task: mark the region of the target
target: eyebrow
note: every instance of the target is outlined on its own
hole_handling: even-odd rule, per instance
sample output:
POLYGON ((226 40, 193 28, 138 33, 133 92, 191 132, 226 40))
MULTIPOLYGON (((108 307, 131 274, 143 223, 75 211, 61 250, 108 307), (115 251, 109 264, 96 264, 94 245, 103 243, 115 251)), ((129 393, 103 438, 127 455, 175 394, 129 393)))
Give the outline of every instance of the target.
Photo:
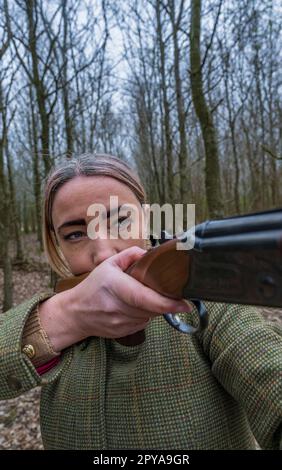
MULTIPOLYGON (((81 225, 85 226, 86 224, 86 223, 85 219, 74 219, 76 220, 72 220, 64 222, 63 224, 59 226, 58 231, 59 233, 60 231, 60 230, 66 227, 73 226, 81 226, 81 225)), ((112 211, 108 210, 107 213, 107 219, 111 217, 110 216, 120 211, 121 207, 124 207, 126 210, 126 204, 122 204, 124 205, 120 205, 118 208, 114 208, 112 211)), ((127 209, 130 210, 130 207, 127 209)))
POLYGON ((65 227, 73 226, 77 226, 86 225, 86 223, 84 219, 75 219, 77 220, 72 220, 64 222, 58 229, 58 231, 59 233, 61 229, 65 227))

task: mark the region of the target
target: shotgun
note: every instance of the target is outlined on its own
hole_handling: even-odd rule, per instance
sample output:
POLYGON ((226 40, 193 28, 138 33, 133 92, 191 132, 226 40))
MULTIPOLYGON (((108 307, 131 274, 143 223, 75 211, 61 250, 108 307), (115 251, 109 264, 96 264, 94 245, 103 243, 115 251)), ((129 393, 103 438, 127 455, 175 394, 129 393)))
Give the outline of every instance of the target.
MULTIPOLYGON (((194 303, 198 311, 199 321, 198 327, 194 327, 181 321, 178 315, 168 313, 163 316, 171 326, 184 333, 194 333, 206 327, 208 322, 208 314, 202 300, 229 303, 255 305, 273 307, 282 307, 282 209, 261 212, 203 222, 176 238, 160 240, 158 246, 153 247, 128 269, 127 273, 147 286, 166 296, 176 299, 186 299, 194 303), (194 247, 190 249, 177 249, 179 243, 194 247)), ((59 292, 73 287, 84 279, 89 273, 83 275, 58 281, 54 291, 59 292)), ((142 331, 117 340, 121 343, 130 346, 144 341, 146 334, 142 331)))

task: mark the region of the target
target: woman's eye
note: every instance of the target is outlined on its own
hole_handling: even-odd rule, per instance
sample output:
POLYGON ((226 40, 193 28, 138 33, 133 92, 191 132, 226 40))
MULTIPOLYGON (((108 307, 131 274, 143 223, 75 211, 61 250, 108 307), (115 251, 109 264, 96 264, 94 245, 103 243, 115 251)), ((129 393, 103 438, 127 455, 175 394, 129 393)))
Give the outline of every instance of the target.
POLYGON ((125 225, 125 221, 127 225, 128 224, 130 224, 128 223, 132 221, 133 220, 129 217, 122 217, 118 219, 118 223, 120 227, 121 226, 125 225))
POLYGON ((85 233, 80 231, 76 231, 64 236, 64 240, 77 240, 86 235, 85 234, 85 233))
POLYGON ((125 223, 126 221, 127 225, 131 220, 131 218, 129 217, 128 217, 125 216, 121 217, 115 220, 111 223, 111 222, 109 219, 109 221, 111 224, 111 227, 113 227, 117 225, 120 227, 121 227, 126 224, 125 223))

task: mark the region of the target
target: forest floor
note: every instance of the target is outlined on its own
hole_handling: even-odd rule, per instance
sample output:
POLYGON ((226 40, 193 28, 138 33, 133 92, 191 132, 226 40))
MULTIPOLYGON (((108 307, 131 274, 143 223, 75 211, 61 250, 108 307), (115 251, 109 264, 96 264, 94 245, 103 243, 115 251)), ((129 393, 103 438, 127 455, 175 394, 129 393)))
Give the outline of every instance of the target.
MULTIPOLYGON (((3 401, 0 401, 0 450, 37 450, 43 449, 40 430, 39 417, 40 388, 36 388, 15 399, 3 401)), ((14 295, 13 304, 16 305, 31 297, 36 293, 49 290, 50 271, 44 257, 36 248, 37 243, 34 235, 30 235, 25 238, 24 252, 28 254, 28 262, 24 269, 17 269, 13 270, 13 279, 14 295)), ((265 308, 260 310, 264 317, 271 322, 276 322, 282 324, 282 310, 276 309, 265 308)), ((0 268, 0 312, 2 311, 3 295, 3 273, 0 268)))

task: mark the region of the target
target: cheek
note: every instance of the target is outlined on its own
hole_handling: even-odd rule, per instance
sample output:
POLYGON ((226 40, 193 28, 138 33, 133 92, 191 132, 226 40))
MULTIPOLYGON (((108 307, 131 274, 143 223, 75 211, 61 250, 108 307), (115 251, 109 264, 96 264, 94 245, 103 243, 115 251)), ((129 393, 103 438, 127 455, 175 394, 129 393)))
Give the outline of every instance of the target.
POLYGON ((89 272, 93 269, 93 266, 89 260, 81 256, 79 257, 71 257, 68 261, 69 266, 71 271, 74 276, 89 272))
POLYGON ((74 245, 67 245, 67 244, 63 242, 61 243, 60 244, 60 248, 65 257, 68 259, 72 258, 72 257, 77 255, 77 249, 78 247, 74 245))
POLYGON ((137 246, 143 249, 146 248, 146 240, 144 240, 141 238, 137 239, 121 240, 119 242, 119 251, 121 251, 127 248, 129 248, 133 246, 137 246))
MULTIPOLYGON (((139 224, 137 230, 139 229, 138 234, 138 238, 128 239, 122 239, 118 240, 118 244, 119 250, 123 250, 132 246, 137 246, 143 249, 148 249, 148 240, 142 238, 143 233, 142 218, 141 214, 139 214, 139 221, 138 219, 139 224)), ((132 230, 132 236, 135 236, 134 233, 137 233, 132 230)), ((144 232, 145 234, 145 229, 144 232)))
POLYGON ((81 246, 73 244, 74 245, 69 246, 65 246, 64 242, 60 247, 62 252, 70 267, 73 273, 77 272, 81 272, 81 267, 83 270, 83 268, 87 261, 87 254, 86 250, 81 249, 81 246))

